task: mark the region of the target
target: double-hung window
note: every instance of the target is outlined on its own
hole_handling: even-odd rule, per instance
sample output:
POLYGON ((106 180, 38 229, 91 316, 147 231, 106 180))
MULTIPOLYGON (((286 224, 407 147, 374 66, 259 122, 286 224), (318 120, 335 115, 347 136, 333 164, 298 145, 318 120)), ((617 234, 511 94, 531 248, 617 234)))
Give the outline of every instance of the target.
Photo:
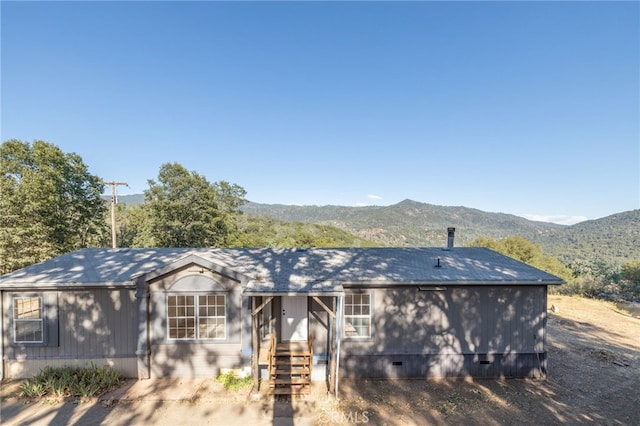
POLYGON ((226 296, 217 294, 181 294, 179 295, 167 295, 167 318, 168 338, 174 340, 201 340, 226 339, 226 296))
POLYGON ((372 317, 371 294, 346 294, 344 302, 344 337, 349 338, 371 338, 371 321, 372 317))
POLYGON ((14 343, 44 343, 44 326, 43 303, 42 297, 38 296, 32 297, 13 297, 13 315, 14 337, 14 343))

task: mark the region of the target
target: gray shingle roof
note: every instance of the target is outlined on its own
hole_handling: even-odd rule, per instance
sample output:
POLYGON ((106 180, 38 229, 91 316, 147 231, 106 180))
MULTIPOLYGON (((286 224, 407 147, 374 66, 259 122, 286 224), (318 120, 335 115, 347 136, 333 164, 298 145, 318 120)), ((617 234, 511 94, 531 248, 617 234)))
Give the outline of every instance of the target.
POLYGON ((83 249, 0 276, 0 288, 28 287, 118 286, 133 285, 136 277, 166 268, 188 256, 194 256, 234 272, 242 277, 245 293, 252 294, 277 293, 313 293, 342 292, 342 286, 377 286, 406 284, 441 285, 493 285, 562 284, 562 279, 485 248, 460 248, 448 250, 437 248, 356 248, 334 249, 195 249, 173 248, 137 249, 83 249), (440 267, 436 267, 439 258, 440 267))

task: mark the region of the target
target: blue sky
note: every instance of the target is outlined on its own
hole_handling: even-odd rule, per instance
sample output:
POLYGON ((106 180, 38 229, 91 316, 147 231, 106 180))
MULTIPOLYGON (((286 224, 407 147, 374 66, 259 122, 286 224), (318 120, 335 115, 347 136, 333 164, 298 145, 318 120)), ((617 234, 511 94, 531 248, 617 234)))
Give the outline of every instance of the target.
POLYGON ((406 198, 439 205, 458 205, 560 222, 593 219, 640 207, 640 47, 639 2, 472 2, 312 2, 1 2, 1 138, 29 141, 42 139, 81 156, 92 172, 106 180, 128 181, 130 188, 118 188, 121 194, 142 193, 164 162, 177 162, 213 181, 225 180, 245 187, 249 200, 266 203, 337 205, 394 204, 406 198))

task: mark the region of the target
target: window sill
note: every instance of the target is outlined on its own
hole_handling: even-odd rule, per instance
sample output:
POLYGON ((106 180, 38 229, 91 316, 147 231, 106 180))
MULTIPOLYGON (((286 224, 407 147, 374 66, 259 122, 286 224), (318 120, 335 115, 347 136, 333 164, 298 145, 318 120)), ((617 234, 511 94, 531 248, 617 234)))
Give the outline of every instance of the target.
POLYGON ((48 346, 46 342, 13 342, 9 344, 11 345, 10 346, 14 348, 22 348, 41 347, 48 347, 49 345, 48 346))
POLYGON ((226 338, 224 339, 168 339, 163 341, 162 344, 170 345, 179 344, 203 344, 228 343, 231 341, 226 338))
POLYGON ((373 337, 344 337, 340 340, 343 342, 375 342, 375 338, 373 337))

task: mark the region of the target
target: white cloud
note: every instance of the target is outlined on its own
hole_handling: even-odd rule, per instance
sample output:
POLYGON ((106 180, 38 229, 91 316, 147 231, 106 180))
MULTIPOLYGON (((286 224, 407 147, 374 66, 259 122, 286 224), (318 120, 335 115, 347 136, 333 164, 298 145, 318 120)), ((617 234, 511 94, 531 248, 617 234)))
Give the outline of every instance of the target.
POLYGON ((571 225, 588 220, 590 220, 587 217, 574 215, 550 215, 528 214, 520 215, 529 220, 536 221, 554 223, 564 225, 571 225))
POLYGON ((384 200, 384 198, 380 196, 373 194, 369 194, 365 197, 370 201, 363 202, 359 202, 355 203, 356 208, 357 207, 361 207, 368 206, 380 205, 379 202, 383 200, 384 200))

